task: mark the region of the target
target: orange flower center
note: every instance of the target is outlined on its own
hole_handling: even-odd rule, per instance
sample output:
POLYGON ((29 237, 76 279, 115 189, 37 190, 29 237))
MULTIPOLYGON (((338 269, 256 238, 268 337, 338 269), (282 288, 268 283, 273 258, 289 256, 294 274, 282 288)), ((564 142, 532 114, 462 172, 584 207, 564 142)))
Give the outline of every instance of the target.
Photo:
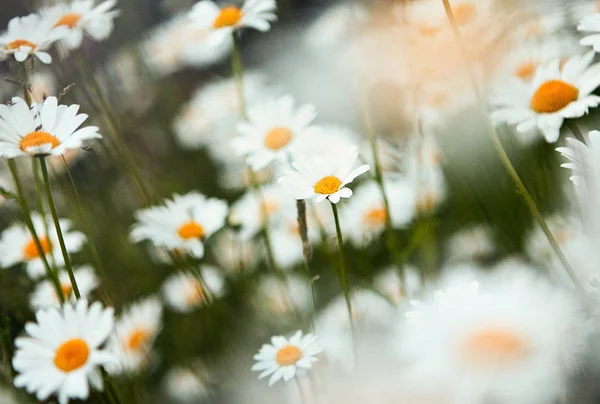
POLYGON ((192 239, 201 239, 205 237, 205 231, 201 225, 194 221, 191 221, 184 224, 179 228, 177 232, 180 237, 185 240, 192 239))
POLYGON ((264 142, 265 146, 269 149, 273 150, 277 150, 287 145, 291 141, 293 134, 291 130, 282 126, 278 126, 273 128, 269 131, 265 137, 264 142))
POLYGON ((510 331, 492 328, 482 330, 473 334, 463 342, 462 349, 463 357, 465 361, 472 364, 497 363, 508 363, 522 358, 529 353, 529 345, 521 338, 510 331))
POLYGON ((297 347, 293 345, 287 345, 280 349, 277 353, 275 359, 278 365, 283 366, 288 366, 296 364, 302 357, 302 351, 297 347))
POLYGON ((472 4, 468 3, 459 3, 452 8, 456 22, 460 25, 463 25, 471 21, 475 17, 476 13, 476 9, 472 4))
POLYGON ((138 329, 131 333, 128 338, 126 342, 126 347, 133 351, 140 350, 147 342, 149 338, 149 334, 146 330, 138 329))
POLYGON ((370 210, 364 215, 363 219, 366 224, 372 226, 380 226, 384 225, 387 219, 387 213, 383 207, 378 207, 370 210))
POLYGON ((4 46, 5 49, 13 50, 17 50, 22 46, 32 47, 30 48, 34 49, 38 46, 37 45, 27 40, 21 39, 17 39, 5 45, 4 46))
POLYGON ((536 63, 532 62, 533 61, 529 61, 527 62, 521 63, 516 69, 514 73, 515 76, 523 80, 530 80, 533 76, 536 70, 536 63))
POLYGON ((238 7, 232 6, 228 6, 222 8, 219 14, 214 21, 213 25, 216 29, 233 26, 239 22, 243 16, 242 11, 238 7))
POLYGON ((62 284, 61 286, 61 290, 64 297, 67 298, 71 295, 72 291, 72 286, 69 282, 68 284, 62 284))
POLYGON ((418 26, 417 29, 420 34, 424 36, 430 37, 434 36, 440 31, 439 27, 428 26, 423 24, 418 26))
POLYGON ((54 148, 60 145, 60 141, 55 137, 48 132, 40 131, 36 131, 28 134, 23 137, 20 142, 20 146, 21 150, 25 152, 28 148, 33 147, 37 147, 41 146, 45 144, 50 144, 54 148))
POLYGON ((194 281, 194 283, 186 295, 185 300, 188 305, 195 305, 199 303, 203 300, 205 295, 202 286, 199 281, 194 281))
POLYGON ((70 372, 83 366, 87 361, 89 357, 89 348, 86 342, 81 339, 71 339, 61 345, 56 352, 54 359, 55 366, 64 372, 70 372))
POLYGON ((418 213, 425 214, 429 213, 429 212, 433 211, 437 203, 437 198, 435 194, 431 192, 427 192, 427 193, 417 200, 417 204, 416 208, 418 213))
MULTIPOLYGON (((38 258, 41 256, 40 252, 37 247, 34 240, 32 238, 26 245, 23 250, 23 254, 26 260, 30 260, 38 258)), ((41 245, 42 251, 44 255, 48 254, 52 249, 52 245, 50 241, 45 236, 39 239, 41 245)))
POLYGON ((53 27, 65 26, 69 28, 74 28, 82 17, 82 15, 77 13, 69 13, 65 14, 55 23, 53 27))
POLYGON ((314 186, 314 192, 318 194, 322 194, 326 195, 333 194, 338 191, 342 183, 340 179, 335 176, 326 176, 319 180, 314 186))
POLYGON ((579 90, 570 84, 567 83, 560 80, 549 80, 551 81, 544 82, 536 91, 531 99, 530 106, 532 110, 538 113, 554 113, 566 107, 572 102, 577 100, 579 95, 579 90))

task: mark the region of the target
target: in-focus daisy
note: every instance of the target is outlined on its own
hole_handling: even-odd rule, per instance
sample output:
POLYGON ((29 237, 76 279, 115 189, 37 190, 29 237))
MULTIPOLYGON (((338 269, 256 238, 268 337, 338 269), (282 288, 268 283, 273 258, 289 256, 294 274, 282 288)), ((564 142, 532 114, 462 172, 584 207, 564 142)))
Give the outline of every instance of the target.
POLYGON ((269 165, 274 160, 285 162, 289 157, 289 151, 294 145, 297 139, 304 135, 316 117, 315 106, 308 104, 296 107, 293 97, 288 94, 278 99, 271 99, 259 104, 249 107, 247 120, 238 124, 238 133, 241 135, 233 140, 232 145, 237 154, 247 156, 247 162, 255 172, 269 165))
POLYGON ((357 177, 369 170, 368 164, 353 168, 358 157, 358 152, 355 146, 341 148, 327 158, 319 155, 308 155, 296 156, 292 166, 296 169, 288 171, 279 181, 279 182, 293 189, 297 200, 315 198, 317 203, 327 199, 334 204, 339 202, 341 198, 348 198, 352 195, 352 191, 345 187, 357 177))
POLYGON ((244 28, 253 28, 262 32, 268 31, 271 27, 271 23, 277 20, 275 13, 276 7, 276 0, 246 0, 243 6, 240 8, 236 6, 226 6, 221 8, 212 1, 208 0, 202 0, 195 4, 189 12, 189 17, 191 21, 200 27, 212 30, 210 42, 217 45, 229 40, 234 31, 244 28))
MULTIPOLYGON (((44 309, 50 307, 60 307, 60 299, 51 280, 45 280, 37 285, 30 298, 30 304, 34 310, 44 309)), ((90 294, 99 284, 99 280, 91 267, 87 266, 74 270, 74 274, 75 278, 81 298, 87 298, 90 294)), ((66 271, 59 272, 59 280, 61 288, 65 301, 74 301, 75 297, 69 276, 66 271)))
POLYGON ((491 99, 496 108, 492 115, 492 119, 497 123, 506 123, 510 125, 516 125, 516 130, 521 133, 525 133, 535 128, 539 129, 548 143, 553 143, 558 140, 561 127, 565 119, 578 118, 588 113, 590 107, 596 107, 600 102, 600 97, 591 94, 600 84, 600 64, 591 65, 594 57, 594 52, 589 52, 581 56, 574 56, 567 59, 561 69, 559 60, 555 60, 546 65, 540 66, 536 69, 535 77, 530 85, 519 79, 514 79, 498 89, 491 99))
POLYGON ((92 126, 80 127, 87 118, 88 114, 79 114, 79 105, 59 105, 56 97, 47 97, 43 104, 33 103, 30 109, 22 98, 15 97, 9 105, 0 105, 0 155, 9 158, 20 156, 38 156, 51 155, 56 156, 64 154, 68 149, 79 148, 83 145, 83 141, 102 137, 98 132, 98 127, 92 126))
POLYGON ((109 352, 101 347, 113 329, 114 317, 112 308, 104 309, 100 303, 96 302, 88 306, 87 300, 79 300, 76 304, 66 303, 60 309, 50 308, 36 312, 36 322, 25 325, 27 336, 15 339, 16 352, 13 361, 13 366, 18 374, 14 381, 15 386, 26 389, 29 393, 35 393, 38 400, 45 401, 50 395, 56 394, 59 404, 67 404, 70 399, 86 400, 89 395, 89 385, 98 390, 103 390, 103 381, 99 367, 113 362, 117 359, 109 352))
POLYGON ((228 208, 226 202, 215 198, 208 198, 196 191, 183 195, 174 194, 172 198, 165 200, 163 206, 155 206, 137 211, 135 215, 137 223, 132 227, 130 235, 132 241, 137 242, 148 240, 157 246, 166 248, 171 251, 182 250, 197 258, 204 257, 204 241, 218 230, 224 226, 228 208))
POLYGON ((474 282, 453 286, 452 290, 438 291, 431 301, 419 303, 411 318, 400 327, 398 337, 394 342, 407 372, 418 382, 427 383, 429 389, 436 390, 442 385, 452 385, 451 402, 478 402, 484 400, 531 403, 548 402, 556 398, 565 382, 566 372, 571 364, 579 358, 588 335, 580 304, 574 297, 532 273, 517 269, 509 271, 505 268, 478 283, 474 282))
POLYGON ((112 9, 116 4, 116 0, 107 0, 94 7, 94 0, 72 0, 72 1, 60 3, 45 9, 40 12, 54 22, 54 27, 64 27, 68 28, 68 33, 61 39, 61 43, 69 50, 75 49, 80 47, 85 33, 98 42, 104 40, 109 36, 113 29, 113 19, 118 16, 120 12, 112 9))
POLYGON ((201 270, 201 277, 195 274, 189 273, 181 273, 173 275, 166 280, 162 288, 162 291, 167 304, 176 311, 183 312, 189 312, 197 308, 210 303, 211 299, 220 298, 223 294, 224 281, 222 276, 216 268, 208 266, 203 266, 201 270))
POLYGON ((252 366, 252 371, 260 371, 259 380, 270 375, 269 386, 282 379, 286 382, 294 378, 299 370, 307 370, 311 368, 313 363, 317 362, 317 355, 322 351, 317 341, 317 337, 311 334, 302 335, 302 331, 298 331, 289 339, 282 336, 275 336, 271 338, 271 344, 264 344, 254 358, 258 362, 252 366))
MULTIPOLYGON (((64 265, 64 260, 53 222, 51 218, 46 218, 46 227, 43 218, 37 214, 32 214, 32 220, 43 251, 39 251, 27 227, 23 224, 17 223, 4 230, 0 238, 0 266, 7 268, 19 263, 24 263, 29 277, 37 278, 45 274, 45 270, 41 256, 42 252, 50 263, 52 256, 58 266, 64 265), (47 225, 49 234, 44 234, 47 225)), ((86 239, 83 233, 71 230, 71 221, 64 219, 59 220, 68 253, 74 253, 80 251, 86 239)))
POLYGON ((35 14, 31 14, 24 17, 15 17, 9 22, 7 31, 0 35, 0 59, 4 59, 10 56, 14 57, 16 61, 23 62, 31 55, 35 55, 41 62, 47 64, 51 63, 52 59, 48 51, 52 43, 60 39, 65 36, 68 30, 64 27, 54 27, 54 20, 35 14))
POLYGON ((106 368, 110 373, 117 374, 125 372, 134 372, 147 364, 151 349, 154 341, 160 329, 162 321, 162 307, 160 301, 154 297, 150 297, 135 303, 125 310, 120 316, 116 323, 114 332, 110 337, 108 346, 109 350, 117 356, 118 362, 106 368))

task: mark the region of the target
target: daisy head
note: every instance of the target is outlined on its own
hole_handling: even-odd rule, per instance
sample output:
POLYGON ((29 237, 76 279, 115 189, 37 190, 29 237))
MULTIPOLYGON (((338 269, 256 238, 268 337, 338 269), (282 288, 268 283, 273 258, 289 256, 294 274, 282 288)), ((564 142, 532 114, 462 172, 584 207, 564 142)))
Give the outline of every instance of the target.
MULTIPOLYGON (((51 218, 45 218, 37 214, 33 214, 32 219, 35 230, 40 242, 41 252, 39 249, 27 227, 23 224, 15 224, 5 230, 0 237, 0 266, 7 268, 19 263, 24 263, 29 277, 38 278, 45 274, 45 268, 43 263, 42 256, 49 260, 53 257, 57 265, 64 266, 64 260, 53 222, 51 218), (44 233, 47 227, 49 234, 44 233)), ((86 239, 83 233, 71 230, 71 222, 64 219, 59 220, 68 253, 74 253, 80 251, 86 239)))
POLYGON ((277 20, 275 13, 276 7, 276 0, 246 0, 244 4, 241 8, 233 5, 220 7, 210 0, 202 0, 195 4, 189 12, 189 18, 199 27, 211 29, 212 33, 211 43, 220 44, 228 40, 233 32, 243 28, 253 28, 262 32, 268 31, 271 27, 271 23, 277 20))
POLYGON ((67 32, 66 27, 55 27, 53 20, 37 14, 31 14, 24 17, 15 17, 9 22, 7 31, 0 35, 0 59, 5 59, 10 56, 13 56, 17 62, 23 62, 31 55, 35 55, 42 63, 49 64, 53 60, 47 51, 52 43, 62 38, 67 32))
POLYGON ((117 0, 107 0, 94 7, 94 0, 74 0, 72 1, 58 4, 41 11, 41 13, 54 22, 53 27, 63 27, 68 30, 61 42, 67 49, 72 50, 80 47, 84 36, 87 35, 97 41, 105 40, 113 30, 113 19, 119 15, 119 10, 113 10, 117 0))
POLYGON ((15 339, 16 352, 13 361, 13 366, 18 374, 14 381, 15 386, 36 394, 37 400, 44 401, 51 395, 56 394, 59 404, 67 404, 70 398, 84 400, 88 399, 90 383, 96 390, 102 390, 103 382, 99 367, 113 362, 117 359, 102 347, 113 328, 114 317, 112 308, 104 309, 100 303, 96 302, 88 306, 87 300, 79 300, 76 304, 66 303, 60 309, 50 308, 36 312, 36 322, 26 324, 25 329, 27 336, 15 339))
POLYGON ((150 297, 135 303, 126 309, 121 315, 116 323, 114 332, 110 337, 108 345, 110 351, 117 356, 119 362, 106 368, 110 373, 117 374, 125 372, 134 372, 147 364, 151 349, 154 341, 160 329, 162 321, 162 307, 158 298, 150 297))
POLYGON ((368 164, 353 168, 358 157, 358 152, 356 146, 350 146, 345 148, 338 149, 327 158, 320 155, 297 155, 292 165, 296 169, 289 171, 279 179, 280 183, 289 187, 294 190, 295 196, 298 200, 314 198, 318 203, 328 198, 331 203, 338 203, 341 198, 348 198, 352 195, 352 191, 344 186, 350 183, 357 177, 369 170, 368 164))
MULTIPOLYGON (((60 307, 61 301, 53 284, 50 280, 44 280, 37 285, 30 298, 30 305, 35 310, 51 307, 60 307)), ((75 278, 81 298, 87 298, 93 290, 97 288, 99 284, 99 280, 92 268, 87 266, 75 270, 74 273, 75 278)), ((62 270, 59 274, 59 281, 63 297, 65 301, 74 301, 75 297, 73 292, 73 288, 68 273, 62 270)))
POLYGON ((580 44, 584 46, 592 46, 595 52, 600 52, 600 16, 597 4, 596 9, 594 14, 589 15, 585 16, 579 23, 576 30, 586 33, 587 35, 580 40, 580 44))
POLYGON ((297 138, 302 137, 316 117, 316 111, 314 106, 308 104, 296 107, 294 100, 289 94, 278 99, 272 99, 248 108, 248 120, 238 125, 238 132, 240 136, 235 139, 232 144, 237 154, 246 156, 248 162, 254 171, 264 168, 274 160, 284 163, 288 158, 290 149, 295 145, 297 138))
POLYGON ((318 359, 317 356, 322 350, 317 341, 317 337, 311 334, 302 335, 302 331, 298 331, 289 339, 282 336, 272 336, 270 344, 264 344, 254 358, 258 362, 252 367, 252 371, 260 371, 259 380, 270 375, 269 386, 282 379, 287 382, 296 376, 298 370, 309 370, 318 359))
POLYGON ((68 149, 81 148, 84 140, 101 138, 97 127, 93 126, 80 127, 87 118, 88 114, 79 114, 79 105, 58 105, 57 97, 49 97, 42 103, 33 103, 30 108, 22 98, 15 97, 9 105, 0 105, 0 155, 9 158, 21 156, 56 156, 63 155, 68 149))
POLYGON ((183 367, 178 367, 176 368, 172 368, 163 379, 164 388, 168 396, 172 398, 175 402, 182 403, 188 403, 195 402, 204 398, 211 393, 207 384, 198 374, 196 370, 183 367))
POLYGON ((181 273, 173 275, 166 280, 162 288, 163 294, 168 305, 175 310, 179 312, 189 312, 197 308, 210 303, 212 299, 218 298, 223 295, 224 283, 223 277, 215 267, 204 266, 201 271, 201 276, 189 273, 181 273))
POLYGON ((132 227, 130 235, 132 241, 137 242, 148 240, 157 246, 166 248, 171 251, 183 251, 197 258, 201 258, 204 254, 204 241, 224 226, 228 208, 226 202, 215 198, 208 198, 197 192, 191 192, 185 195, 176 194, 170 199, 164 201, 164 205, 147 208, 136 212, 136 224, 132 227))
POLYGON ((274 316, 280 322, 281 318, 296 311, 305 312, 309 309, 311 302, 311 292, 309 280, 293 274, 289 274, 285 280, 285 286, 276 276, 270 275, 261 279, 257 291, 256 298, 252 300, 256 305, 258 310, 267 314, 267 319, 273 319, 274 316))
POLYGON ((565 119, 578 118, 588 113, 590 107, 596 107, 600 102, 600 97, 591 94, 600 84, 600 64, 591 65, 594 57, 594 52, 589 52, 584 55, 568 58, 562 67, 559 60, 555 60, 545 65, 538 66, 533 79, 530 84, 518 79, 510 80, 505 86, 498 88, 497 93, 493 96, 492 101, 496 108, 492 115, 492 119, 497 123, 505 123, 516 126, 517 133, 526 133, 534 129, 540 130, 547 142, 553 143, 558 140, 561 127, 565 119))

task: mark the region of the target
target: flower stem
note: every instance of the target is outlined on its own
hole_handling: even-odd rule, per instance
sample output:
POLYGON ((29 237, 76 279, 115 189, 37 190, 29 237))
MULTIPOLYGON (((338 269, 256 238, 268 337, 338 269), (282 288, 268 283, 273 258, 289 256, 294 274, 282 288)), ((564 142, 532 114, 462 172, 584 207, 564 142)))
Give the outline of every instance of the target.
POLYGON ((236 85, 236 87, 238 94, 238 99, 239 103, 240 113, 243 119, 246 119, 247 115, 246 110, 246 106, 244 93, 243 76, 243 66, 238 36, 233 31, 232 36, 233 46, 231 58, 231 63, 232 71, 236 85))
POLYGON ((339 218, 339 216, 336 204, 330 202, 332 209, 335 223, 338 245, 338 252, 340 271, 340 276, 342 288, 343 290, 349 317, 350 325, 353 338, 354 338, 355 329, 354 324, 350 290, 348 279, 344 253, 344 243, 339 218))
POLYGON ((31 213, 24 198, 23 189, 19 179, 16 165, 13 159, 8 159, 8 166, 15 185, 15 189, 18 203, 23 213, 25 222, 32 237, 37 250, 38 251, 47 275, 48 279, 52 281, 56 293, 61 303, 64 303, 64 296, 57 274, 54 272, 49 264, 38 236, 31 217, 31 213))
MULTIPOLYGON (((37 205, 37 209, 40 214, 42 218, 43 225, 45 234, 49 235, 50 233, 47 221, 47 217, 45 212, 42 194, 43 194, 41 181, 39 169, 38 165, 38 161, 35 157, 31 159, 32 165, 32 171, 33 173, 36 192, 37 205)), ((58 267, 52 249, 49 254, 52 262, 52 265, 55 271, 58 271, 58 267)))
POLYGON ((566 258, 544 219, 539 209, 510 160, 496 132, 495 128, 490 119, 489 112, 471 65, 469 56, 467 51, 450 4, 448 0, 442 0, 448 19, 465 62, 470 81, 485 119, 486 125, 497 153, 530 211, 538 223, 570 278, 576 287, 585 294, 586 292, 570 264, 566 258))
POLYGON ((39 157, 43 179, 45 184, 46 194, 51 213, 54 223, 61 250, 65 264, 74 294, 77 299, 81 297, 77 283, 74 275, 73 270, 68 252, 65 243, 57 212, 52 194, 46 161, 44 155, 39 157))
POLYGON ((304 268, 309 278, 312 297, 311 324, 314 333, 316 330, 314 320, 316 316, 316 294, 314 284, 315 278, 312 277, 309 263, 311 252, 310 242, 308 238, 308 230, 306 214, 306 204, 305 200, 296 200, 298 226, 303 248, 304 268))

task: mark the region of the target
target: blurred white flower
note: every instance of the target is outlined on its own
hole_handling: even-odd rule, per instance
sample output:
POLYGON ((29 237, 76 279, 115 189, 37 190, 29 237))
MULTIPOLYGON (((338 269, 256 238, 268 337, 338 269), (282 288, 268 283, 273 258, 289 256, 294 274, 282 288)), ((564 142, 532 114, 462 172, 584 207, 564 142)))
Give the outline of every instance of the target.
POLYGON ((490 257, 495 251, 495 246, 493 240, 491 229, 485 225, 477 225, 460 230, 451 237, 448 242, 448 251, 449 259, 453 261, 470 261, 476 259, 484 259, 490 257))
POLYGON ((219 298, 223 295, 224 281, 217 268, 205 265, 198 271, 201 271, 201 277, 194 273, 180 273, 170 276, 163 285, 162 290, 166 303, 173 309, 179 312, 186 313, 203 306, 211 303, 211 299, 219 298))
POLYGON ((312 295, 309 280, 297 275, 288 274, 283 283, 275 276, 271 275, 261 278, 257 291, 256 298, 253 300, 260 311, 266 311, 269 315, 269 317, 276 316, 279 322, 282 317, 295 311, 302 313, 307 312, 312 302, 312 295))
POLYGON ((232 146, 236 154, 246 156, 246 160, 253 170, 257 171, 265 167, 274 161, 285 164, 290 157, 290 151, 298 139, 303 137, 307 131, 311 130, 311 125, 317 114, 314 106, 309 104, 297 106, 292 96, 286 95, 277 99, 270 99, 258 104, 252 105, 248 108, 247 120, 239 123, 237 129, 239 136, 232 141, 232 146))
POLYGON ((305 43, 311 48, 324 50, 337 45, 348 39, 348 36, 358 33, 357 25, 364 23, 367 19, 367 10, 362 4, 346 3, 340 3, 332 6, 325 10, 316 20, 311 23, 303 34, 305 43))
POLYGON ((76 304, 66 303, 60 309, 50 308, 36 312, 36 322, 27 324, 25 328, 28 336, 15 339, 16 352, 12 364, 18 374, 13 382, 16 387, 24 388, 30 393, 35 393, 38 400, 46 401, 50 395, 56 394, 59 404, 67 404, 70 399, 86 400, 89 396, 90 390, 89 385, 98 390, 103 390, 103 380, 99 366, 108 365, 116 359, 113 354, 101 347, 113 329, 114 315, 112 308, 104 309, 100 303, 96 302, 88 306, 87 300, 79 300, 76 304))
POLYGON ((422 280, 418 271, 413 266, 405 266, 403 270, 404 274, 404 285, 401 279, 398 268, 392 267, 384 271, 375 278, 373 282, 375 289, 393 303, 393 304, 398 305, 404 302, 408 298, 412 298, 420 291, 422 284, 422 280), (402 292, 404 288, 404 293, 402 292))
POLYGON ((577 30, 585 33, 589 35, 582 37, 579 43, 584 46, 592 46, 595 52, 600 52, 600 16, 599 11, 596 3, 596 14, 588 15, 581 20, 577 26, 577 30))
POLYGON ((69 30, 65 27, 55 27, 52 19, 35 14, 31 14, 23 17, 16 17, 10 20, 8 24, 8 29, 0 35, 0 60, 8 57, 13 56, 17 62, 24 62, 30 55, 34 55, 43 63, 47 64, 51 63, 52 59, 49 53, 47 52, 52 44, 66 35, 69 30))
POLYGON ((56 93, 56 80, 53 74, 49 71, 35 71, 31 76, 30 80, 31 92, 31 97, 34 102, 42 103, 44 102, 44 98, 52 95, 56 93))
MULTIPOLYGON (((30 306, 35 310, 44 309, 50 307, 61 307, 60 299, 51 280, 44 280, 37 285, 30 297, 30 306)), ((99 280, 90 266, 85 266, 74 270, 74 275, 81 298, 88 298, 92 291, 99 286, 99 280)), ((76 300, 71 281, 67 272, 63 270, 58 275, 63 297, 67 302, 76 300)))
POLYGON ((537 127, 542 133, 547 142, 553 143, 558 140, 561 127, 565 119, 580 117, 588 113, 590 107, 596 107, 600 102, 600 97, 591 94, 600 84, 600 64, 591 65, 594 57, 594 52, 589 52, 581 56, 574 56, 568 59, 560 69, 560 60, 554 60, 546 65, 538 66, 531 84, 515 78, 505 85, 497 89, 496 93, 492 95, 491 103, 496 107, 492 117, 496 124, 503 123, 516 126, 517 132, 525 133, 537 127))
POLYGON ((296 199, 310 199, 314 198, 318 203, 326 199, 335 204, 339 202, 341 198, 348 198, 352 196, 352 191, 345 187, 357 177, 369 170, 368 164, 353 168, 358 157, 358 152, 356 146, 337 149, 335 155, 330 155, 328 159, 319 155, 310 155, 296 156, 292 164, 295 170, 289 170, 286 175, 280 178, 279 182, 293 189, 296 199))
POLYGON ((134 303, 125 309, 116 322, 114 331, 111 335, 108 344, 108 350, 118 357, 118 361, 107 366, 106 370, 112 374, 118 374, 135 372, 139 370, 147 364, 151 351, 153 343, 161 328, 162 322, 162 307, 158 298, 154 297, 149 297, 134 303))
POLYGON ((211 29, 211 35, 210 42, 216 46, 220 45, 231 40, 232 33, 243 28, 253 28, 262 32, 268 31, 271 27, 271 23, 277 20, 275 13, 277 6, 275 0, 246 0, 242 7, 232 6, 226 6, 221 8, 210 0, 202 0, 195 4, 189 12, 189 17, 192 22, 202 28, 211 29))
POLYGON ((201 378, 191 369, 180 367, 170 369, 163 381, 164 386, 168 396, 177 402, 182 403, 196 403, 201 399, 209 395, 209 389, 201 378))
POLYGON ((30 108, 24 100, 18 97, 13 98, 9 105, 0 105, 0 125, 3 129, 0 133, 0 155, 9 158, 21 156, 40 156, 51 155, 56 156, 64 154, 67 149, 80 148, 85 140, 103 138, 98 132, 98 127, 94 126, 80 127, 88 118, 88 114, 78 114, 79 105, 59 105, 57 97, 47 97, 43 104, 33 103, 30 108))
POLYGON ((154 245, 166 248, 171 251, 186 252, 197 258, 202 258, 204 254, 204 241, 224 226, 228 208, 226 202, 215 198, 208 198, 197 192, 193 191, 183 195, 174 194, 172 199, 164 200, 164 206, 154 206, 137 211, 135 215, 137 223, 132 226, 130 236, 131 240, 136 243, 145 240, 151 241, 154 245))
POLYGON ((259 259, 259 246, 252 240, 243 240, 234 230, 226 229, 218 233, 211 242, 213 251, 220 268, 222 268, 231 274, 237 273, 238 274, 254 270, 259 259))
POLYGON ((252 371, 260 371, 259 380, 270 375, 269 386, 282 379, 287 382, 295 377, 299 370, 307 370, 311 368, 314 363, 318 361, 317 356, 322 350, 317 341, 317 337, 311 334, 302 335, 302 331, 299 331, 288 339, 282 336, 275 336, 271 338, 271 344, 264 344, 254 358, 258 362, 252 366, 252 371))
POLYGON ((72 0, 64 3, 59 3, 41 10, 40 14, 44 15, 47 19, 54 21, 54 27, 64 27, 68 28, 68 32, 61 40, 61 44, 63 44, 67 50, 72 50, 80 47, 84 38, 84 34, 86 34, 96 41, 106 40, 114 28, 113 20, 120 14, 120 10, 112 10, 116 4, 116 0, 107 0, 94 7, 94 0, 72 0))
MULTIPOLYGON (((3 231, 0 240, 0 266, 4 268, 10 267, 18 263, 24 263, 28 275, 33 278, 39 278, 45 274, 45 268, 39 251, 26 225, 17 223, 3 231)), ((35 231, 39 238, 43 253, 48 261, 52 263, 51 256, 58 266, 64 266, 64 258, 62 254, 53 221, 48 217, 44 219, 39 214, 33 213, 32 218, 35 231), (47 226, 49 234, 44 234, 47 226)), ((87 239, 83 233, 71 230, 71 221, 64 219, 59 220, 68 254, 79 252, 87 239)))

